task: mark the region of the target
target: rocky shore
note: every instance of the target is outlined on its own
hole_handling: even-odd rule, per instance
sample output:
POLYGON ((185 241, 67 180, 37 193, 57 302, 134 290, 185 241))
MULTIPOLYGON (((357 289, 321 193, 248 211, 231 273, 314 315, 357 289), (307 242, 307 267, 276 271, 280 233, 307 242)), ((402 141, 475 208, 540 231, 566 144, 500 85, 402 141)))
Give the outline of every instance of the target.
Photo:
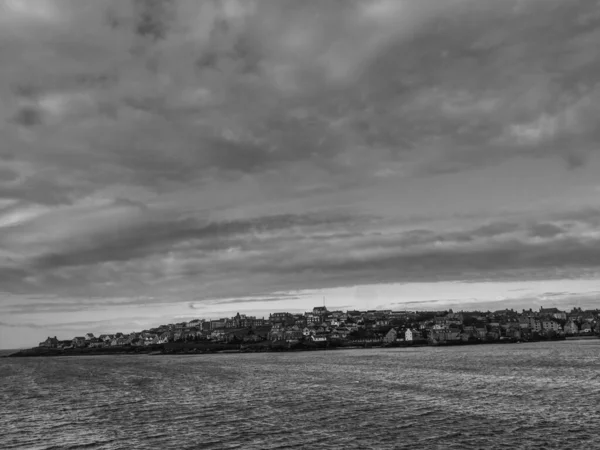
MULTIPOLYGON (((299 343, 293 344, 270 342, 263 342, 252 344, 212 343, 170 343, 139 347, 135 346, 117 346, 102 348, 79 348, 59 349, 38 347, 18 351, 3 357, 38 357, 116 355, 129 355, 142 354, 159 355, 192 354, 239 353, 268 352, 306 351, 323 350, 350 349, 381 348, 392 348, 409 347, 473 345, 521 343, 521 341, 511 340, 484 342, 486 341, 432 343, 424 341, 410 341, 398 342, 391 344, 375 343, 360 345, 345 345, 341 343, 299 343)), ((565 337, 549 340, 565 340, 565 337)))

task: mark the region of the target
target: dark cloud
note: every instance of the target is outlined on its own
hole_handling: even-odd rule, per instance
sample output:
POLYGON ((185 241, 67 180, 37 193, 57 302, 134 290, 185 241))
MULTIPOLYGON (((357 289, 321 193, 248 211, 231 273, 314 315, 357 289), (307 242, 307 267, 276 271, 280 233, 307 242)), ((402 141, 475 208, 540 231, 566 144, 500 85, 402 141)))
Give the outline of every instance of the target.
POLYGON ((148 38, 154 41, 161 40, 165 38, 167 34, 169 26, 169 22, 172 20, 174 4, 169 0, 134 0, 134 8, 136 16, 134 28, 135 33, 145 38, 148 38))
POLYGON ((35 328, 33 329, 41 328, 45 328, 39 324, 31 323, 12 323, 4 322, 0 321, 0 326, 4 327, 13 328, 35 328))
POLYGON ((542 223, 533 226, 530 231, 531 235, 540 237, 545 238, 553 237, 562 233, 566 230, 560 227, 550 223, 542 223))
MULTIPOLYGON (((67 201, 102 184, 123 181, 162 190, 183 182, 206 182, 214 176, 292 169, 298 162, 333 173, 345 173, 359 183, 368 177, 363 167, 381 168, 394 159, 414 163, 433 174, 461 171, 523 153, 564 152, 570 166, 585 160, 580 157, 585 136, 597 128, 592 118, 594 87, 583 75, 593 71, 595 48, 587 38, 598 20, 588 2, 565 7, 552 1, 523 6, 517 2, 422 2, 421 6, 381 3, 388 16, 378 14, 374 4, 355 2, 297 6, 286 2, 232 3, 228 6, 204 2, 135 1, 131 2, 105 2, 85 8, 73 2, 67 16, 64 3, 58 3, 54 13, 73 22, 71 37, 57 39, 64 22, 35 23, 32 37, 18 36, 16 41, 21 55, 41 53, 40 38, 46 37, 45 45, 54 48, 62 60, 53 63, 31 58, 24 78, 25 64, 13 53, 7 52, 8 82, 18 99, 25 99, 32 105, 18 107, 11 117, 25 127, 47 123, 37 138, 45 149, 20 149, 21 157, 54 168, 72 179, 67 188, 50 182, 34 200, 44 202, 67 201), (404 16, 415 23, 406 25, 410 37, 399 29, 404 16), (140 50, 131 49, 132 35, 141 37, 140 50), (580 80, 575 91, 564 79, 568 77, 580 80), (208 28, 193 32, 194 19, 208 28), (362 47, 361 40, 374 43, 375 48, 362 47), (351 34, 343 24, 358 24, 351 34), (431 148, 432 154, 422 155, 422 147, 431 148), (297 59, 289 59, 294 46, 297 59)), ((17 190, 10 195, 27 195, 17 190)))
POLYGON ((42 123, 43 113, 38 109, 34 107, 21 107, 15 115, 13 119, 16 124, 26 127, 33 127, 42 123))
POLYGON ((230 248, 232 244, 243 243, 260 234, 267 234, 266 238, 273 238, 268 234, 283 230, 304 229, 307 233, 313 227, 342 226, 350 220, 361 220, 361 218, 351 218, 347 216, 325 213, 307 215, 278 215, 245 220, 204 223, 191 217, 177 220, 138 223, 133 227, 108 234, 103 233, 92 235, 89 240, 77 246, 72 245, 58 252, 46 254, 37 258, 32 266, 38 269, 46 269, 70 266, 88 265, 103 262, 126 261, 167 252, 177 243, 191 242, 190 247, 205 250, 222 250, 230 248))
POLYGON ((5 168, 1 168, 0 166, 0 183, 5 182, 10 182, 15 180, 18 179, 18 173, 17 173, 12 170, 5 168))
MULTIPOLYGON (((599 262, 595 233, 600 217, 585 169, 595 161, 600 128, 597 42, 600 19, 595 2, 550 0, 347 1, 280 1, 50 0, 24 8, 5 1, 0 19, 0 80, 2 145, 0 159, 0 282, 6 292, 83 298, 90 304, 103 295, 144 304, 136 295, 190 302, 197 298, 278 297, 271 292, 366 283, 408 281, 529 279, 597 273, 599 262), (551 188, 543 171, 548 158, 560 158, 577 173, 564 170, 564 197, 545 200, 542 185, 551 188), (518 181, 511 170, 521 164, 532 171, 518 181)), ((31 308, 51 308, 29 300, 31 308)))
POLYGON ((388 245, 378 247, 374 244, 365 256, 355 256, 353 249, 333 248, 316 253, 314 257, 296 258, 292 254, 279 258, 277 263, 266 262, 262 265, 258 262, 253 271, 270 271, 293 282, 301 283, 309 279, 328 286, 335 285, 343 280, 352 280, 356 284, 365 284, 410 281, 471 280, 502 279, 509 275, 514 279, 532 271, 554 277, 556 271, 564 272, 600 266, 600 254, 597 250, 598 242, 575 238, 567 238, 538 244, 515 238, 496 243, 484 241, 474 245, 452 245, 447 248, 439 248, 428 246, 405 250, 399 246, 392 247, 388 245))

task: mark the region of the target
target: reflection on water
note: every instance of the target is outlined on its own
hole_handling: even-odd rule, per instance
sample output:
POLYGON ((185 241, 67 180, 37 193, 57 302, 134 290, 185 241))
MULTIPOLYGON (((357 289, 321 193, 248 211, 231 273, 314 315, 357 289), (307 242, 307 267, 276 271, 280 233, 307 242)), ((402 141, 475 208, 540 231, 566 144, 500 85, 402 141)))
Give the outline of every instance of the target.
POLYGON ((565 341, 512 345, 487 345, 441 348, 350 350, 320 352, 160 356, 102 356, 47 358, 0 358, 0 402, 7 413, 0 414, 0 448, 55 449, 69 448, 112 449, 151 448, 237 448, 244 449, 309 448, 435 448, 454 449, 507 448, 600 448, 597 432, 600 428, 600 341, 565 341))

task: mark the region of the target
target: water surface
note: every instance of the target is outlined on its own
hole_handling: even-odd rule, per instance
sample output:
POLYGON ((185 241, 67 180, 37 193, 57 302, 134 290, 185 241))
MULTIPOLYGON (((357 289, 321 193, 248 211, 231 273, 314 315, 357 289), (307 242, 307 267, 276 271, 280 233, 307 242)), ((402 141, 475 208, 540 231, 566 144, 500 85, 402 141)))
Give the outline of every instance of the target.
POLYGON ((437 348, 341 350, 317 352, 157 356, 135 355, 0 359, 0 448, 54 449, 209 448, 271 449, 298 448, 402 449, 407 448, 473 449, 488 448, 600 448, 598 433, 600 429, 600 340, 503 345, 487 345, 437 348))

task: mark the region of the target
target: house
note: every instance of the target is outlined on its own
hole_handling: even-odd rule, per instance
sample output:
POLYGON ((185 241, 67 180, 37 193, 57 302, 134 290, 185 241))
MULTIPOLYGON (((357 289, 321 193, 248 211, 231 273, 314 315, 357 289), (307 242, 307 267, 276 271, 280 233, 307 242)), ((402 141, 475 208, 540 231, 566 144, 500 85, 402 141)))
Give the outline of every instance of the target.
POLYGON ((563 329, 562 328, 559 323, 556 322, 552 320, 543 320, 542 325, 544 330, 560 331, 563 329))
POLYGON ((39 342, 39 347, 53 348, 57 348, 59 343, 59 342, 56 336, 52 338, 50 337, 49 337, 44 341, 40 343, 39 342))
POLYGON ((131 344, 135 341, 137 342, 138 339, 140 339, 140 333, 130 333, 126 338, 126 342, 127 344, 131 344))
POLYGON ((466 342, 470 340, 473 337, 471 333, 463 331, 459 333, 459 336, 461 341, 466 342))
POLYGON ((423 338, 422 334, 417 330, 408 328, 405 332, 405 340, 408 341, 422 340, 423 338))
POLYGON ((494 341, 499 340, 501 336, 501 332, 499 328, 495 327, 494 328, 490 328, 490 329, 486 334, 485 339, 489 341, 494 341))
POLYGON ((462 313, 457 313, 449 312, 446 316, 447 319, 453 321, 453 322, 458 324, 462 324, 464 320, 464 317, 462 313))
POLYGON ((339 332, 335 331, 334 331, 329 334, 329 340, 339 340, 343 339, 343 337, 339 332))
POLYGON ((330 315, 340 321, 345 321, 347 318, 347 314, 344 312, 340 310, 336 310, 338 311, 334 311, 330 312, 330 315))
POLYGON ((273 341, 280 341, 284 340, 285 332, 285 331, 281 329, 277 329, 275 330, 271 330, 268 335, 268 340, 273 341))
POLYGON ((362 313, 359 311, 353 310, 355 311, 347 311, 346 316, 347 314, 347 320, 349 320, 353 322, 357 322, 362 319, 362 313))
POLYGON ((479 338, 480 339, 485 339, 487 335, 487 327, 480 325, 475 327, 475 337, 479 338))
POLYGON ((529 328, 533 331, 538 332, 542 331, 542 323, 538 318, 534 317, 530 317, 529 320, 529 328))
POLYGON ((344 327, 340 327, 335 331, 343 338, 348 338, 346 337, 350 334, 350 330, 348 328, 344 327))
POLYGON ((285 323, 293 324, 295 321, 294 315, 288 312, 277 312, 269 315, 269 322, 272 323, 282 323, 287 324, 285 323))
POLYGON ((155 344, 159 343, 158 342, 159 336, 157 335, 152 335, 150 336, 146 336, 142 339, 144 339, 144 345, 147 346, 155 344))
POLYGON ((325 306, 322 307, 314 307, 312 312, 313 314, 314 315, 320 317, 322 321, 327 316, 329 312, 325 306))
POLYGON ((449 329, 444 329, 440 330, 432 330, 428 337, 429 342, 441 342, 458 341, 461 339, 460 335, 460 331, 453 331, 449 329))
POLYGON ((284 340, 289 343, 296 342, 302 339, 303 337, 302 331, 298 330, 288 330, 284 332, 284 340))
POLYGON ((522 329, 518 328, 508 328, 506 331, 506 337, 511 339, 518 340, 522 339, 523 335, 522 329))
POLYGON ((309 312, 306 312, 304 318, 307 325, 316 324, 321 322, 320 317, 309 312))
POLYGON ((285 327, 282 323, 276 323, 272 325, 271 330, 272 331, 282 331, 286 328, 285 327))
POLYGON ((220 319, 218 320, 211 320, 209 323, 209 329, 212 330, 222 329, 225 328, 226 323, 227 319, 220 319))
POLYGON ((555 319, 560 320, 566 320, 567 318, 567 313, 556 308, 546 308, 540 307, 539 315, 543 317, 555 319))
POLYGON ((89 341, 95 338, 93 333, 87 333, 85 336, 85 340, 88 341, 89 341))
POLYGON ((106 345, 103 341, 98 338, 93 338, 89 340, 88 341, 88 346, 91 348, 100 348, 105 346, 106 345))
POLYGON ((385 327, 390 325, 389 319, 381 318, 376 320, 375 325, 377 327, 385 327))
POLYGON ((127 338, 123 337, 116 337, 111 341, 110 346, 123 346, 127 344, 127 338))
POLYGON ((85 337, 74 337, 72 341, 72 346, 75 348, 82 348, 86 346, 86 341, 85 337))
POLYGON ((463 332, 473 336, 476 336, 477 332, 476 331, 476 327, 471 325, 467 326, 464 326, 463 328, 463 332))
POLYGON ((574 334, 578 334, 579 330, 579 328, 577 324, 572 320, 571 320, 565 324, 564 329, 565 334, 574 335, 574 334))
POLYGON ((300 327, 304 327, 307 325, 307 321, 305 317, 296 315, 294 325, 296 325, 300 327))
POLYGON ((513 323, 506 325, 504 327, 504 336, 511 339, 520 340, 522 337, 522 330, 519 325, 520 324, 513 323))
POLYGON ((397 341, 398 337, 398 333, 396 329, 392 328, 386 333, 386 334, 383 338, 383 342, 386 343, 392 343, 397 341))
POLYGON ((249 316, 242 314, 238 313, 232 319, 232 327, 237 328, 247 328, 254 327, 263 326, 268 322, 263 318, 257 318, 254 316, 249 316))
POLYGON ((226 339, 226 334, 224 330, 214 330, 210 335, 210 339, 214 341, 220 342, 224 342, 226 339))
POLYGON ((567 313, 563 311, 559 311, 552 314, 552 318, 559 320, 566 320, 567 318, 567 313))
POLYGON ((240 330, 231 331, 227 332, 226 335, 225 340, 228 342, 242 342, 244 339, 248 334, 249 330, 245 329, 238 329, 240 330))
POLYGON ((544 308, 540 306, 539 312, 540 316, 546 316, 551 317, 552 315, 561 312, 556 308, 544 308))
POLYGON ((115 336, 111 334, 101 334, 98 338, 104 342, 110 343, 114 338, 115 336))
POLYGON ((172 332, 163 332, 158 336, 157 343, 160 344, 164 344, 169 342, 174 341, 174 333, 172 332))

